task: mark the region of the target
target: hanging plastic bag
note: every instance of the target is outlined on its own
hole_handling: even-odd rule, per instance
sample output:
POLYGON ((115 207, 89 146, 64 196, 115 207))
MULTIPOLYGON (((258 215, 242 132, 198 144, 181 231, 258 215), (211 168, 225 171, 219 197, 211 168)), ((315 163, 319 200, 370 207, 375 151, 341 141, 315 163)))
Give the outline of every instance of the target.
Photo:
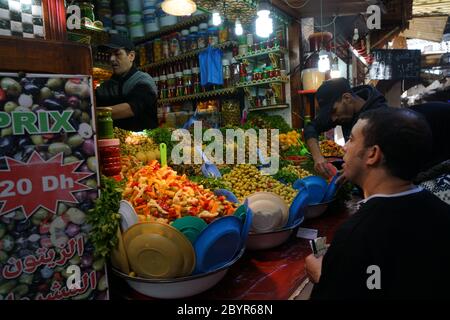
POLYGON ((201 84, 201 86, 216 85, 223 85, 223 81, 222 58, 223 54, 222 50, 217 48, 213 48, 210 46, 199 54, 201 84))

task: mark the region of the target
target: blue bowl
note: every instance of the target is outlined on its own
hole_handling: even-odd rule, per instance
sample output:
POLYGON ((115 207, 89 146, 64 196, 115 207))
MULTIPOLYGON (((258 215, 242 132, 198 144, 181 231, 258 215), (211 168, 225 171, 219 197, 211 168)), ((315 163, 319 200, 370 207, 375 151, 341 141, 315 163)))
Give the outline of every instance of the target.
POLYGON ((309 194, 307 189, 303 187, 298 193, 294 199, 289 209, 289 218, 286 227, 289 227, 296 224, 299 220, 303 218, 304 216, 305 209, 308 204, 309 198, 309 194))
POLYGON ((194 272, 196 274, 205 273, 222 267, 231 261, 239 250, 241 246, 241 240, 242 222, 240 218, 232 215, 217 219, 212 222, 203 230, 194 243, 194 248, 196 256, 196 266, 194 272))
POLYGON ((214 164, 209 164, 205 163, 201 166, 201 170, 204 176, 206 177, 221 178, 222 176, 219 170, 214 164))
POLYGON ((253 214, 251 210, 246 203, 237 208, 234 214, 234 216, 238 217, 242 220, 243 224, 243 226, 241 232, 241 248, 244 247, 246 242, 251 228, 253 216, 253 214))
POLYGON ((324 197, 322 201, 323 202, 327 202, 333 199, 335 195, 338 188, 336 181, 339 176, 340 175, 335 175, 332 179, 327 187, 324 197))
POLYGON ((315 204, 320 203, 323 199, 325 195, 328 185, 325 179, 321 177, 317 176, 312 176, 301 179, 294 182, 293 187, 295 189, 300 190, 305 187, 308 191, 309 196, 308 199, 308 204, 315 204))

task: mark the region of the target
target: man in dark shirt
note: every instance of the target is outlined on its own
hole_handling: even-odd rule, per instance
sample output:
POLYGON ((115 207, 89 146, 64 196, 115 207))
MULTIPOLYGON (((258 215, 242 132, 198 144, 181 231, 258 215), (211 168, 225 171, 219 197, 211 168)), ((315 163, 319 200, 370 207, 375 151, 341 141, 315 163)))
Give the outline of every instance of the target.
POLYGON ((314 161, 316 171, 325 176, 331 175, 327 165, 327 161, 320 152, 318 138, 320 134, 340 125, 342 126, 344 138, 347 139, 360 114, 365 111, 381 107, 387 107, 387 102, 383 95, 371 86, 365 85, 351 88, 347 79, 343 78, 339 78, 326 81, 321 85, 317 91, 316 96, 319 106, 319 113, 311 123, 305 127, 304 135, 305 139, 314 161))
POLYGON ((364 112, 353 128, 345 149, 343 175, 363 189, 365 198, 360 204, 360 209, 338 229, 324 258, 311 255, 306 258, 306 268, 311 281, 315 283, 310 299, 367 299, 450 298, 448 291, 450 285, 450 206, 427 191, 413 185, 411 181, 423 166, 426 160, 421 154, 431 151, 431 131, 424 117, 408 109, 385 108, 364 112))
POLYGON ((157 89, 154 80, 146 73, 140 71, 134 66, 135 54, 133 43, 129 40, 120 36, 112 36, 109 44, 105 45, 111 51, 111 58, 110 60, 113 71, 113 76, 97 88, 96 93, 96 98, 97 106, 112 108, 112 117, 114 121, 114 125, 120 128, 133 131, 140 131, 147 129, 155 128, 158 126, 157 111, 157 89))

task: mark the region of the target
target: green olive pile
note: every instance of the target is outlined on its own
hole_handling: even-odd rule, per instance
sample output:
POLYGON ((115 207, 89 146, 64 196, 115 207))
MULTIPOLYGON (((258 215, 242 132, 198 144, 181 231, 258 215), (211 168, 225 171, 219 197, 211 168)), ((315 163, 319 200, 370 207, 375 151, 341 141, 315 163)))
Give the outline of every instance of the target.
POLYGON ((120 139, 121 149, 121 156, 133 156, 137 158, 144 163, 152 160, 159 159, 160 155, 159 151, 159 147, 154 143, 152 139, 144 135, 125 130, 115 127, 114 132, 115 138, 120 139))
POLYGON ((223 174, 223 179, 227 182, 231 183, 233 192, 240 201, 243 201, 245 198, 253 193, 262 191, 269 192, 274 192, 284 199, 289 206, 298 192, 291 187, 285 185, 271 177, 272 176, 262 175, 260 172, 255 166, 247 164, 242 164, 236 166, 232 171, 224 175, 223 174))
POLYGON ((301 179, 302 179, 309 176, 312 176, 313 174, 306 170, 298 166, 290 165, 289 165, 285 167, 285 169, 296 174, 300 180, 301 179))

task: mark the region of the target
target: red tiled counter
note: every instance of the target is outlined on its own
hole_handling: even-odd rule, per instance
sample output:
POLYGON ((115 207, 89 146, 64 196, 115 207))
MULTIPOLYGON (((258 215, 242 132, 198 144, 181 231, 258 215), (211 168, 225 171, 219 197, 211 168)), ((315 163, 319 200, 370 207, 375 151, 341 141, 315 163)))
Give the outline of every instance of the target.
MULTIPOLYGON (((194 300, 198 299, 205 300, 223 299, 250 300, 285 300, 290 297, 306 278, 304 263, 306 256, 311 253, 308 241, 304 239, 296 238, 296 231, 287 242, 282 245, 272 249, 257 251, 246 251, 242 258, 230 268, 227 274, 216 286, 205 292, 196 296, 188 298, 194 300)), ((314 219, 305 221, 301 227, 317 229, 319 236, 327 236, 328 242, 331 240, 337 228, 349 215, 347 208, 331 208, 324 216, 314 219)), ((122 280, 112 275, 111 287, 112 297, 122 299, 152 299, 134 291, 122 280)))

